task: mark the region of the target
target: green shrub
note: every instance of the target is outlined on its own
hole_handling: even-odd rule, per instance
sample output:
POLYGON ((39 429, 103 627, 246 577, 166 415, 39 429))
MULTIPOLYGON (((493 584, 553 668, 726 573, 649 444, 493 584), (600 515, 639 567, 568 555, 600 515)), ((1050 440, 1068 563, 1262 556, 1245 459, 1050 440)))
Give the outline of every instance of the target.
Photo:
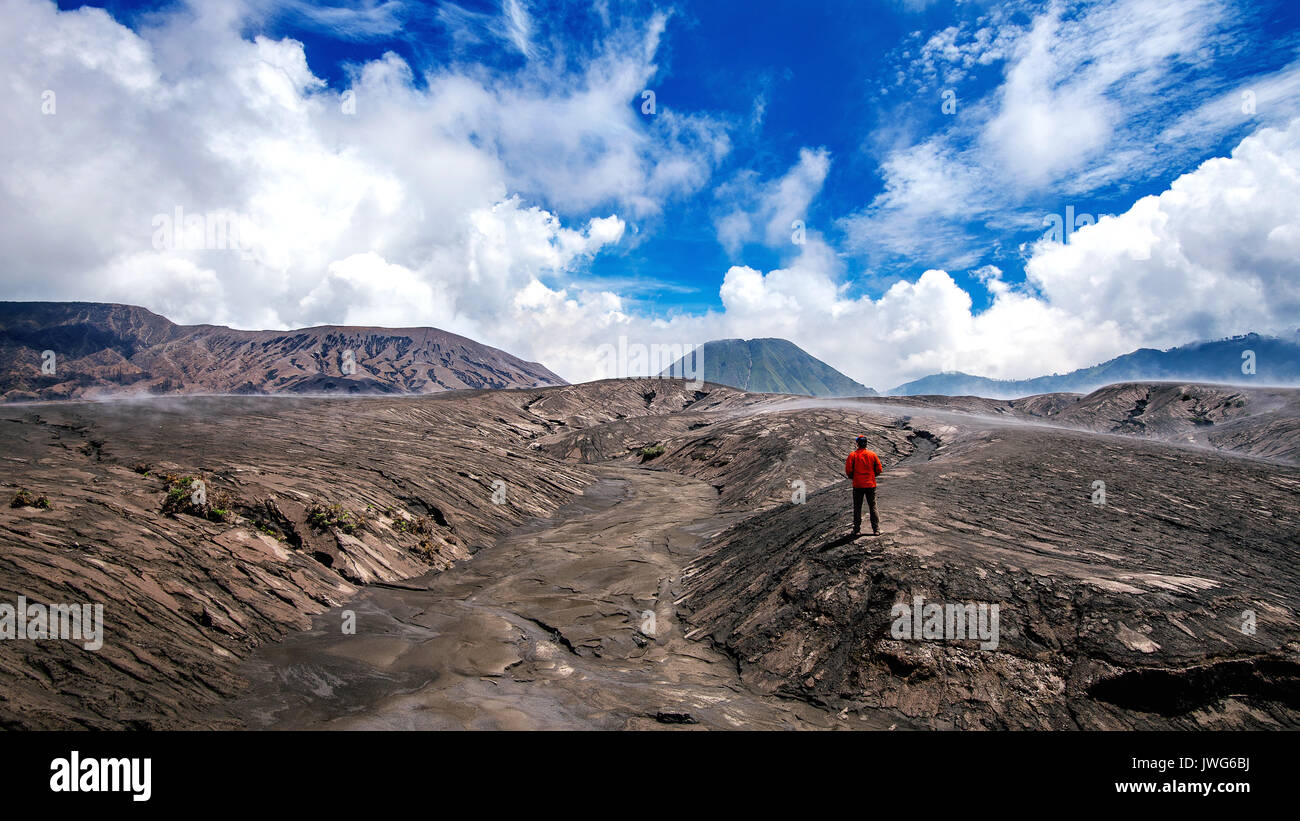
POLYGON ((647 446, 640 449, 639 454, 643 462, 649 461, 663 454, 666 449, 662 446, 657 444, 655 445, 647 446))
POLYGON ((164 474, 163 479, 166 493, 160 511, 169 516, 184 513, 197 516, 216 522, 224 522, 231 512, 233 501, 230 496, 223 491, 217 489, 205 480, 204 484, 206 501, 201 504, 194 502, 191 487, 198 477, 180 476, 173 474, 164 474))
POLYGON ((306 521, 312 527, 318 530, 338 530, 350 535, 354 534, 360 527, 360 521, 356 515, 346 510, 339 504, 326 505, 319 503, 313 503, 307 512, 306 521))
POLYGON ((394 516, 393 529, 398 532, 422 535, 430 535, 434 532, 432 524, 426 517, 417 517, 407 518, 399 516, 394 516))
POLYGON ((33 494, 25 488, 20 488, 11 502, 9 507, 13 508, 30 507, 47 510, 53 509, 47 497, 43 495, 38 496, 33 494))

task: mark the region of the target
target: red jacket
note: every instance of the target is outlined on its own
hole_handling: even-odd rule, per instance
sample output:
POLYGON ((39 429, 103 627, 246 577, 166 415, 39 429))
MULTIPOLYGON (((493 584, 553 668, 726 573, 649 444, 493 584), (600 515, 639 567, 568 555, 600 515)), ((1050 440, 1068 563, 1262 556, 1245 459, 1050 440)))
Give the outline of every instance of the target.
POLYGON ((851 479, 853 488, 876 488, 876 476, 883 471, 883 466, 877 455, 868 449, 862 448, 854 451, 847 457, 845 465, 845 474, 851 479))

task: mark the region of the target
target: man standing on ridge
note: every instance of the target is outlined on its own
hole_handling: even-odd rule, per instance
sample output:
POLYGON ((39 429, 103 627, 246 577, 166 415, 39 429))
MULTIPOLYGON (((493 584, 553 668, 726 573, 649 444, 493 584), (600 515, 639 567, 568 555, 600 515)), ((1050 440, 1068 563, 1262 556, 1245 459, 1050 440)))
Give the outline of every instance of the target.
POLYGON ((856 441, 857 449, 849 454, 846 460, 845 469, 846 476, 852 480, 854 517, 852 536, 860 536, 862 504, 864 497, 868 501, 872 536, 879 535, 879 519, 876 506, 876 476, 883 471, 883 466, 877 455, 866 447, 868 441, 865 436, 859 436, 856 441))

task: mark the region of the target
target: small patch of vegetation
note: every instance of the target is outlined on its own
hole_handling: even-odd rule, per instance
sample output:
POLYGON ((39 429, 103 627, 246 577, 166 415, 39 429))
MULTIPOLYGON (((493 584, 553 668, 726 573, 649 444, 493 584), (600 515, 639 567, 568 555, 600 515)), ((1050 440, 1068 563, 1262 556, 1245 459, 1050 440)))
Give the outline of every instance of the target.
POLYGON ((407 518, 400 516, 394 517, 393 529, 398 532, 414 534, 424 536, 432 535, 434 531, 433 525, 429 519, 423 516, 407 518))
POLYGON ((263 522, 255 522, 256 526, 258 530, 280 541, 285 541, 286 537, 284 534, 274 528, 263 522))
POLYGON ((417 546, 412 551, 421 555, 430 560, 435 560, 440 558, 438 551, 431 538, 427 536, 423 536, 420 540, 417 546))
POLYGON ((313 528, 319 530, 338 530, 349 535, 355 534, 361 525, 360 519, 354 514, 348 511, 338 504, 327 505, 319 503, 313 503, 307 512, 306 521, 313 528))
POLYGON ((222 491, 212 487, 210 483, 197 477, 163 474, 165 494, 161 509, 164 514, 171 516, 181 513, 198 516, 216 522, 224 522, 231 513, 233 502, 229 495, 222 491), (195 482, 203 481, 203 493, 199 494, 195 482))
MULTIPOLYGON (((430 561, 435 561, 441 558, 439 550, 440 545, 433 540, 437 534, 434 521, 424 516, 413 516, 390 505, 382 511, 383 515, 390 520, 392 529, 399 533, 418 536, 418 543, 411 551, 430 561)), ((443 539, 449 544, 457 544, 454 536, 447 534, 443 539)), ((445 526, 445 521, 439 519, 436 524, 445 526)))
POLYGON ((172 515, 179 512, 189 512, 189 508, 193 503, 191 487, 195 477, 168 475, 163 476, 165 495, 162 506, 162 511, 167 514, 172 515))
POLYGON ((43 495, 37 495, 33 494, 25 488, 20 488, 17 492, 10 504, 10 508, 15 508, 30 507, 39 509, 50 510, 52 507, 47 497, 43 495))
POLYGON ((661 445, 654 445, 643 447, 638 451, 643 463, 649 461, 661 455, 665 452, 665 448, 661 445))

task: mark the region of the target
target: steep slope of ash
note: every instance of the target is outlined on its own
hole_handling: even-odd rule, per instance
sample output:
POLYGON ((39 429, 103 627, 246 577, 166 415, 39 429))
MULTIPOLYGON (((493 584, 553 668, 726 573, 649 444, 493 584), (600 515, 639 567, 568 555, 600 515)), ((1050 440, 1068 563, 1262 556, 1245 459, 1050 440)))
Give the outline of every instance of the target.
POLYGON ((69 403, 3 409, 0 420, 4 456, 0 485, 6 492, 0 512, 0 601, 104 604, 105 644, 95 653, 67 641, 0 641, 4 724, 11 727, 170 727, 241 686, 229 667, 256 646, 309 624, 310 616, 347 600, 361 584, 394 581, 448 566, 528 517, 547 515, 593 480, 581 466, 560 464, 526 451, 521 440, 546 429, 533 416, 503 401, 448 396, 446 400, 385 399, 197 398, 97 404, 69 403), (49 501, 50 509, 8 506, 20 488, 49 501))
POLYGON ((752 685, 841 709, 897 708, 920 725, 938 728, 1167 728, 1300 726, 1300 541, 1300 469, 1149 442, 1038 427, 991 428, 956 437, 931 461, 913 461, 885 474, 879 491, 884 537, 848 541, 849 513, 842 487, 811 495, 804 505, 785 505, 750 518, 717 537, 683 576, 694 637, 708 639, 734 656, 752 685), (926 603, 1000 606, 1000 640, 995 649, 981 649, 979 641, 895 637, 893 605, 911 605, 917 595, 926 603), (1096 504, 1094 481, 1105 481, 1105 504, 1096 504))

